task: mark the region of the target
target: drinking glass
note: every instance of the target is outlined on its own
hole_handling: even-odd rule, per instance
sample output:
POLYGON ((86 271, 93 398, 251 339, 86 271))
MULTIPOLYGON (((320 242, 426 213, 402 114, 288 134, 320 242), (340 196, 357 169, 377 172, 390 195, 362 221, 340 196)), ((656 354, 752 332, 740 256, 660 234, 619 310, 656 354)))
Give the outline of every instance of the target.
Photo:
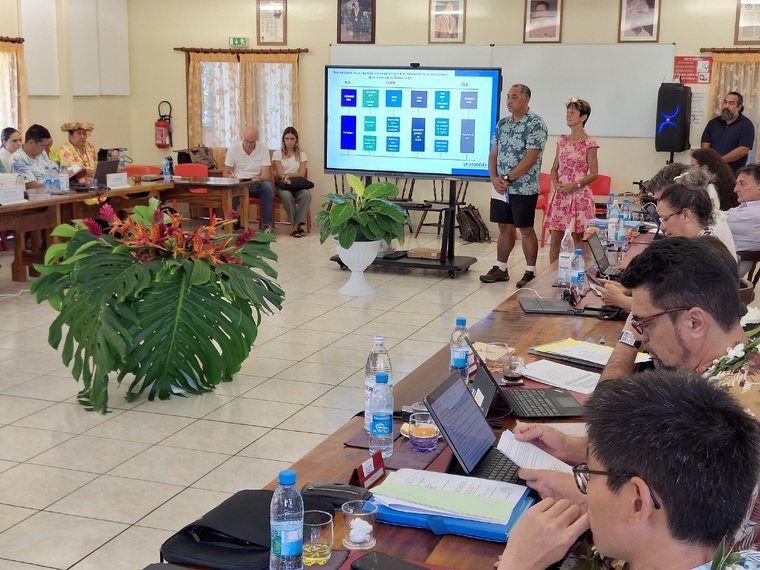
POLYGON ((333 518, 331 514, 325 511, 313 510, 306 510, 304 514, 303 545, 303 563, 305 566, 318 565, 323 565, 330 559, 333 543, 333 518))

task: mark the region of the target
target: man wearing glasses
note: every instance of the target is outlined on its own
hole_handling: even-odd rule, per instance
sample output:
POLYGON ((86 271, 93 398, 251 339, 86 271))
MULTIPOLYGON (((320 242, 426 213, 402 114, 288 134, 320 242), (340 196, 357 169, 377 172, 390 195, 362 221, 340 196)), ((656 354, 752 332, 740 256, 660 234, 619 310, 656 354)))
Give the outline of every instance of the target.
MULTIPOLYGON (((656 368, 684 372, 695 372, 726 388, 743 407, 760 418, 760 356, 754 348, 746 355, 743 347, 748 341, 740 322, 741 313, 736 262, 722 243, 710 236, 696 238, 672 237, 654 243, 633 259, 621 278, 621 283, 632 292, 632 311, 601 378, 606 380, 632 374, 635 370, 634 359, 639 349, 649 352, 656 368)), ((572 438, 546 426, 529 424, 518 426, 515 431, 518 441, 531 441, 558 458, 572 464, 583 461, 587 455, 588 444, 586 438, 572 438)), ((570 476, 558 472, 526 469, 519 472, 520 476, 543 497, 564 498, 585 508, 586 499, 575 487, 570 476)), ((754 527, 760 516, 760 505, 755 505, 755 511, 733 540, 735 544, 747 547, 759 541, 754 527)), ((651 429, 659 430, 654 423, 651 429)))
POLYGON ((563 558, 568 548, 590 527, 596 548, 602 556, 626 561, 631 569, 686 570, 709 570, 722 538, 734 536, 745 517, 746 507, 755 492, 760 469, 760 426, 730 394, 697 375, 658 370, 616 379, 601 384, 586 405, 588 452, 584 463, 574 466, 574 477, 578 490, 587 498, 587 512, 564 499, 545 499, 526 511, 512 531, 498 566, 499 570, 541 570, 563 558))

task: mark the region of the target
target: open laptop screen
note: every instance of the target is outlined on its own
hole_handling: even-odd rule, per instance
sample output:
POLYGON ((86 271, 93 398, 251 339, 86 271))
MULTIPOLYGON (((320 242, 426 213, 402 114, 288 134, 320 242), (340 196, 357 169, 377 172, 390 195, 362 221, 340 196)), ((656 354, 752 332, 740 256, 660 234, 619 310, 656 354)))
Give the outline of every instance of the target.
POLYGON ((606 273, 610 265, 606 252, 597 233, 595 232, 588 235, 587 242, 598 267, 601 273, 606 273))
POLYGON ((458 372, 454 372, 425 398, 425 403, 466 473, 472 472, 483 457, 489 452, 495 441, 496 437, 465 384, 460 378, 458 372))

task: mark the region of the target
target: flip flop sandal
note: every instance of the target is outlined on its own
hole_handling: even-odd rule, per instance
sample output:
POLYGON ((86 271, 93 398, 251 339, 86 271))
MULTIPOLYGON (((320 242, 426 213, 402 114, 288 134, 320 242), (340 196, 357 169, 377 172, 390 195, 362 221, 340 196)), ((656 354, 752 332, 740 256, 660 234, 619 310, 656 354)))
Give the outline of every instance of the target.
POLYGON ((290 235, 295 238, 301 238, 305 235, 304 233, 299 231, 300 230, 293 230, 290 235))
POLYGON ((299 237, 303 237, 307 235, 307 232, 302 228, 304 227, 300 227, 296 230, 295 230, 299 235, 299 237))

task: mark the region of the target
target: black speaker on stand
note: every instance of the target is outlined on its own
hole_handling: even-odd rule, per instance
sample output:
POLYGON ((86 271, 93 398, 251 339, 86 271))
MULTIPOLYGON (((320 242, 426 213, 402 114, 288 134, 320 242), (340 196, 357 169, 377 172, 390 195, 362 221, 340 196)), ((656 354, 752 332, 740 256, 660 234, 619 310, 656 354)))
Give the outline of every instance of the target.
POLYGON ((671 152, 670 162, 673 162, 673 153, 682 152, 690 148, 689 138, 690 128, 692 92, 690 87, 679 83, 663 83, 658 90, 655 142, 656 152, 671 152))

